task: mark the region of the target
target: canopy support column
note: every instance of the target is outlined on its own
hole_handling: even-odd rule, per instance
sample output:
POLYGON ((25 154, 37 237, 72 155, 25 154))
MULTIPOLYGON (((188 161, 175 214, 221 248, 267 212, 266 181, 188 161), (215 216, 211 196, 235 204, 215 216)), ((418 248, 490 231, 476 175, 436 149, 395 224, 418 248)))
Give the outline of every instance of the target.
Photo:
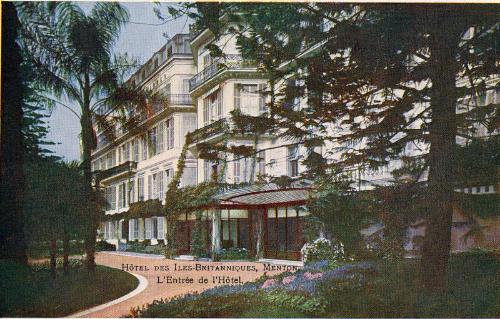
POLYGON ((212 213, 212 258, 214 261, 219 258, 218 257, 221 251, 221 233, 220 229, 221 225, 221 210, 219 209, 214 209, 212 213))

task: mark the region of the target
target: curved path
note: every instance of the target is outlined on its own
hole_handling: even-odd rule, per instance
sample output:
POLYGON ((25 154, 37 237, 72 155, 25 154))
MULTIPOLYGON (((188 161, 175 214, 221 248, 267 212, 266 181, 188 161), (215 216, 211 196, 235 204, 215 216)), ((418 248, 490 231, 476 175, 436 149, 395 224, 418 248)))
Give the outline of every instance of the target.
MULTIPOLYGON (((240 279, 242 283, 255 280, 265 272, 263 263, 252 262, 206 262, 173 260, 155 257, 127 256, 110 253, 103 252, 96 254, 96 263, 119 269, 129 266, 129 272, 137 276, 140 281, 139 287, 125 296, 104 304, 72 315, 71 317, 121 317, 129 314, 131 308, 150 303, 156 299, 169 298, 185 294, 190 292, 201 291, 221 284, 213 282, 213 276, 227 276, 240 279), (188 270, 191 266, 193 269, 196 265, 201 266, 229 265, 234 266, 253 266, 256 270, 235 272, 227 270, 223 271, 206 269, 196 270, 188 270), (189 277, 192 283, 167 283, 168 277, 184 280, 189 277), (207 278, 209 283, 199 283, 201 277, 207 278)), ((276 270, 266 272, 270 275, 280 272, 276 270)))

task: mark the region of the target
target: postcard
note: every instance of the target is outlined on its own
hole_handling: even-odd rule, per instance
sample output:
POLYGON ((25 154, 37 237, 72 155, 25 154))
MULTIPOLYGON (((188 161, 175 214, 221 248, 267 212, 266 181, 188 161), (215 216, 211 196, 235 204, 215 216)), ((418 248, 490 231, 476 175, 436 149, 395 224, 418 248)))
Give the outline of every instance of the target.
POLYGON ((2 21, 1 126, 0 317, 173 317, 177 318, 406 317, 500 317, 500 5, 492 3, 195 2, 1 2, 2 21))

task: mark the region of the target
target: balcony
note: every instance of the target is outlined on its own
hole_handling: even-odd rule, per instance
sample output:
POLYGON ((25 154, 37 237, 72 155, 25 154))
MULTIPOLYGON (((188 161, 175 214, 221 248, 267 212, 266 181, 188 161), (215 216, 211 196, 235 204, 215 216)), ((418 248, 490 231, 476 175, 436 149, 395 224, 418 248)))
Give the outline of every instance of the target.
POLYGON ((191 92, 212 78, 216 75, 224 70, 237 70, 239 69, 255 67, 255 63, 251 61, 247 61, 243 60, 241 55, 233 54, 227 54, 224 59, 219 59, 205 68, 189 80, 189 88, 191 92))
POLYGON ((137 167, 137 163, 133 161, 127 161, 117 166, 110 168, 106 170, 100 171, 95 172, 97 179, 100 180, 108 179, 108 178, 135 171, 136 167, 137 167))
POLYGON ((194 131, 190 134, 191 138, 191 143, 195 144, 227 131, 229 127, 226 119, 220 119, 208 125, 194 131))
POLYGON ((166 97, 168 105, 192 105, 192 100, 190 94, 168 94, 166 97))

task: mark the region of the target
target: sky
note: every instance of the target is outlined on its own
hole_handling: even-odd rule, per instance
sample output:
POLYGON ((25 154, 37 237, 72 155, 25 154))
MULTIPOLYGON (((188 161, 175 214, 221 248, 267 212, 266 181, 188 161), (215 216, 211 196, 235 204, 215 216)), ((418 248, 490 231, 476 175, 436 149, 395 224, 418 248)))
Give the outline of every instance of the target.
MULTIPOLYGON (((158 19, 153 11, 155 4, 151 3, 143 3, 125 2, 121 4, 128 10, 130 17, 130 22, 124 28, 116 45, 115 51, 121 53, 126 53, 132 57, 138 58, 141 62, 145 62, 152 54, 158 50, 168 41, 164 34, 170 37, 179 33, 187 33, 189 22, 184 17, 161 25, 161 21, 158 19)), ((56 107, 48 120, 49 129, 48 140, 58 143, 50 148, 65 160, 80 160, 80 144, 79 139, 80 127, 78 118, 68 110, 63 107, 56 107)), ((79 4, 84 11, 88 12, 93 7, 93 2, 80 2, 79 4)), ((166 12, 167 3, 162 3, 163 8, 162 12, 166 12)))

